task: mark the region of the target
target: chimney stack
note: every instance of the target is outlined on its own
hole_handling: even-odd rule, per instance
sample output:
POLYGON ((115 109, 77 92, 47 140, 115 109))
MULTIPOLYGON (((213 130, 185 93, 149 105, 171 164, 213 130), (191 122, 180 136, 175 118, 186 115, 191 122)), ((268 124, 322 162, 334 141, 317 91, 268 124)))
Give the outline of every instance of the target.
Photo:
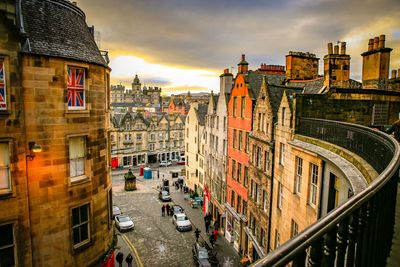
POLYGON ((380 35, 379 40, 379 48, 384 48, 385 46, 385 35, 380 35))
POLYGON ((368 46, 368 51, 372 51, 373 49, 374 40, 373 39, 369 39, 368 46))
POLYGON ((332 43, 328 43, 328 54, 333 54, 333 44, 332 43))
POLYGON ((241 61, 245 61, 245 54, 242 54, 241 59, 241 61))
POLYGON ((346 53, 346 42, 341 42, 341 50, 340 51, 341 55, 345 55, 346 53))
POLYGON ((397 78, 397 70, 392 70, 392 73, 391 78, 393 79, 397 78))
POLYGON ((75 1, 72 2, 73 5, 77 6, 77 2, 75 1))
POLYGON ((334 48, 334 54, 337 54, 335 55, 339 54, 339 45, 335 45, 334 48))
POLYGON ((224 70, 224 74, 228 74, 229 73, 229 69, 227 68, 225 69, 224 70))
POLYGON ((373 48, 374 50, 378 49, 379 45, 379 37, 375 37, 374 39, 373 48))

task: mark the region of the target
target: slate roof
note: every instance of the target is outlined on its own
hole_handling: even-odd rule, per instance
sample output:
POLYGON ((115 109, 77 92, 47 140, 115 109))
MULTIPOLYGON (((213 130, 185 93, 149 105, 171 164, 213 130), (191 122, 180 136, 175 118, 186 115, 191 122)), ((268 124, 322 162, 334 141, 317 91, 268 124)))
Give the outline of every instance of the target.
POLYGON ((195 109, 197 112, 198 120, 200 125, 205 125, 205 118, 207 113, 208 107, 208 105, 204 104, 199 104, 197 109, 195 109))
POLYGON ((79 8, 68 1, 62 0, 22 0, 22 6, 23 25, 28 38, 22 49, 22 52, 32 54, 64 58, 107 66, 107 64, 103 58, 85 21, 85 15, 79 8))
POLYGON ((286 75, 274 74, 264 74, 251 71, 249 71, 247 75, 245 77, 247 83, 249 83, 249 86, 252 93, 252 97, 255 99, 257 98, 261 87, 262 82, 264 75, 268 80, 268 84, 271 85, 280 85, 284 82, 285 76, 286 75))
POLYGON ((296 80, 288 81, 286 84, 286 85, 294 87, 303 88, 305 94, 318 94, 324 85, 323 86, 324 81, 324 77, 320 77, 312 80, 296 80))
POLYGON ((302 93, 302 88, 292 88, 284 86, 273 85, 269 85, 269 93, 271 104, 272 109, 274 117, 276 117, 282 98, 284 91, 286 91, 286 96, 287 94, 288 98, 295 93, 302 93))

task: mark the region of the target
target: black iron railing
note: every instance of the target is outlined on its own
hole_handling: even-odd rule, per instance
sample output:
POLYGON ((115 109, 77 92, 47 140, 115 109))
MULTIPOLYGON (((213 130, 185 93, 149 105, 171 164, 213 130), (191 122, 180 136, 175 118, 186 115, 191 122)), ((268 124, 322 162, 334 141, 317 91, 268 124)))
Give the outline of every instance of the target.
POLYGON ((331 212, 307 228, 297 236, 284 244, 265 257, 256 262, 250 266, 283 266, 291 262, 293 266, 385 266, 392 242, 397 188, 400 153, 399 145, 395 139, 375 130, 352 124, 317 119, 301 118, 295 133, 315 138, 340 146, 357 154, 373 166, 379 175, 365 190, 354 196, 341 206, 331 212))

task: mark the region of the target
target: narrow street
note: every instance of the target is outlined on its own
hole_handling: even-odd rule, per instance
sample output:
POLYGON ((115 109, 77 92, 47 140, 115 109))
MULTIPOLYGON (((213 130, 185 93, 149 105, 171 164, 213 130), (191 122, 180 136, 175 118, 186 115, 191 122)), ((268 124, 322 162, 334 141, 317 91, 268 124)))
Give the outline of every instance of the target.
MULTIPOLYGON (((161 208, 163 204, 158 198, 158 194, 157 187, 161 182, 162 177, 168 178, 172 184, 169 172, 180 170, 181 166, 173 166, 160 168, 160 179, 155 175, 154 179, 143 179, 143 177, 138 177, 138 170, 132 170, 137 177, 137 190, 129 192, 124 191, 124 180, 123 175, 127 170, 113 172, 113 205, 119 206, 125 214, 129 215, 135 224, 135 229, 129 232, 121 233, 118 239, 118 245, 125 256, 129 253, 129 244, 122 239, 127 238, 134 247, 139 258, 138 262, 135 262, 134 266, 196 266, 192 257, 192 246, 195 241, 194 229, 197 227, 201 230, 201 239, 209 240, 205 233, 203 215, 200 208, 193 209, 189 206, 189 202, 184 199, 184 194, 172 186, 170 188, 172 200, 169 204, 179 204, 184 208, 193 225, 193 230, 188 232, 178 232, 173 225, 171 221, 171 217, 161 217, 161 208)), ((239 266, 239 257, 230 244, 229 245, 221 235, 217 241, 215 248, 221 266, 239 266)))

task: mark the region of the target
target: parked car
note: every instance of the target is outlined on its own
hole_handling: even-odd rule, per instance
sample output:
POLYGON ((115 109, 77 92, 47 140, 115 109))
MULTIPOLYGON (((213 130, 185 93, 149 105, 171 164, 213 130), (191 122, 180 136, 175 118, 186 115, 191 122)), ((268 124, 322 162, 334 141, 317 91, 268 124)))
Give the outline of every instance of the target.
POLYGON ((161 161, 159 165, 160 167, 164 166, 165 167, 172 165, 172 162, 170 161, 161 161))
POLYGON ((115 216, 119 215, 123 214, 122 213, 121 209, 117 206, 114 205, 112 206, 113 210, 113 218, 114 220, 115 216))
POLYGON ((192 230, 192 226, 190 221, 186 214, 182 213, 176 213, 178 214, 174 214, 172 218, 172 221, 178 231, 190 231, 192 230))
POLYGON ((177 161, 177 164, 180 165, 185 165, 185 157, 183 156, 179 158, 181 159, 177 161))
POLYGON ((127 215, 117 215, 115 218, 115 220, 116 226, 119 231, 129 230, 134 229, 134 224, 130 217, 127 215))
POLYGON ((179 205, 172 205, 171 208, 173 212, 173 214, 175 214, 184 213, 184 209, 179 205))
POLYGON ((171 198, 169 192, 165 190, 163 190, 159 192, 159 199, 164 202, 165 201, 171 201, 171 198))
POLYGON ((193 259, 197 265, 197 266, 206 267, 210 267, 212 266, 209 261, 209 259, 208 250, 204 247, 200 246, 199 242, 192 245, 192 247, 193 259))

